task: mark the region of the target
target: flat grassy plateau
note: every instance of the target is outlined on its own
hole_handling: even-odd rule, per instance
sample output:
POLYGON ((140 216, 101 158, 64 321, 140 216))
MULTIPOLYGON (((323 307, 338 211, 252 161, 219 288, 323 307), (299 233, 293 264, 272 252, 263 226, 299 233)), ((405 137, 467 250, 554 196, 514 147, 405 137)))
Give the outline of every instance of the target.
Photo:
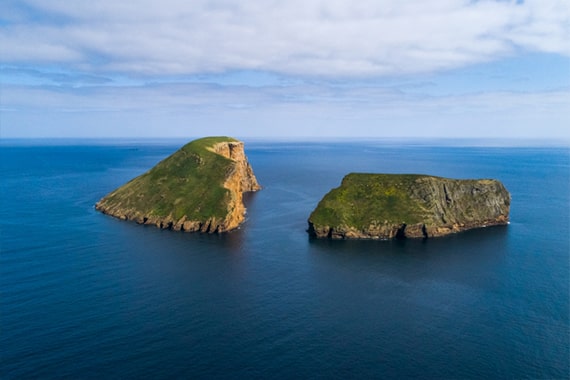
POLYGON ((341 186, 330 191, 321 201, 309 218, 314 225, 329 226, 349 225, 358 228, 364 228, 372 224, 381 224, 385 222, 414 224, 422 222, 430 213, 418 200, 412 198, 409 191, 423 175, 405 174, 398 175, 390 174, 375 174, 351 173, 343 179, 341 186))

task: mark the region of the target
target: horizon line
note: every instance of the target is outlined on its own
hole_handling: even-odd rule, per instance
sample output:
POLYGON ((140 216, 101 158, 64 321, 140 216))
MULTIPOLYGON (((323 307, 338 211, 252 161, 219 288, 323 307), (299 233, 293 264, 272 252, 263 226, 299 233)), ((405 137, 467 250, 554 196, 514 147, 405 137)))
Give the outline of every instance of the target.
MULTIPOLYGON (((292 136, 288 137, 282 136, 248 136, 238 137, 232 136, 245 142, 258 143, 267 143, 271 142, 280 143, 308 143, 323 142, 336 143, 340 142, 365 143, 403 143, 407 145, 420 145, 480 147, 570 147, 570 138, 549 138, 515 137, 511 138, 503 137, 393 137, 363 136, 352 137, 334 136, 292 136)), ((107 145, 114 142, 122 145, 130 143, 157 143, 178 142, 182 140, 187 142, 207 136, 189 136, 155 137, 150 136, 140 137, 127 136, 115 137, 75 137, 65 136, 63 137, 0 137, 0 146, 23 145, 32 145, 29 143, 45 143, 39 145, 54 145, 58 143, 86 145, 85 143, 103 143, 107 145)))

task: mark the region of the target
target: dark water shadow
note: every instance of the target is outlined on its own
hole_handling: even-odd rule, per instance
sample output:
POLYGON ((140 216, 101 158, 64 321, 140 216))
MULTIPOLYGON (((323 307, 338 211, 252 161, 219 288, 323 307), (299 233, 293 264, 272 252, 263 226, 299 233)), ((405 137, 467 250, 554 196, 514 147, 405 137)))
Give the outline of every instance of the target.
POLYGON ((461 233, 439 238, 427 239, 413 239, 380 241, 376 240, 345 240, 309 239, 309 250, 312 258, 319 265, 347 268, 355 272, 362 271, 392 274, 404 280, 415 280, 422 277, 432 277, 441 279, 469 277, 478 273, 482 275, 490 269, 495 272, 504 266, 505 256, 509 254, 508 243, 509 230, 508 226, 496 226, 474 230, 466 231, 461 233))
POLYGON ((244 192, 243 195, 243 202, 246 208, 252 207, 254 204, 254 202, 259 192, 260 191, 256 191, 252 192, 244 192))
MULTIPOLYGON (((485 228, 475 229, 442 237, 425 239, 398 239, 382 240, 350 239, 342 240, 320 239, 309 236, 309 241, 311 246, 319 251, 327 253, 388 254, 390 253, 407 254, 411 255, 421 253, 425 254, 437 251, 444 251, 455 248, 462 248, 469 246, 474 248, 481 245, 495 244, 506 239, 509 231, 508 226, 493 226, 485 228)), ((479 247, 481 250, 485 247, 479 247)))

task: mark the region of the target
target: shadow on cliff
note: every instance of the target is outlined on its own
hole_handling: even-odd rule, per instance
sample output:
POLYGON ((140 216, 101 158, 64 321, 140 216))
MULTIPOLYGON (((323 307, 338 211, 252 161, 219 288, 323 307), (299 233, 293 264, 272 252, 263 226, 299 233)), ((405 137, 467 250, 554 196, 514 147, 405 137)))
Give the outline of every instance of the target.
POLYGON ((248 209, 253 206, 254 206, 255 199, 258 193, 258 191, 253 191, 255 192, 244 192, 243 195, 243 200, 244 206, 248 209))

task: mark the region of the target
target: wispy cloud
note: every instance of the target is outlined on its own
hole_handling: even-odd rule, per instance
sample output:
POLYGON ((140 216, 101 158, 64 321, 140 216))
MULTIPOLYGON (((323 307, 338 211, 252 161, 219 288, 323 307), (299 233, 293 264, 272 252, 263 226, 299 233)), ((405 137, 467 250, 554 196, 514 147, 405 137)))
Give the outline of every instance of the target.
POLYGON ((297 85, 256 87, 197 84, 160 84, 156 85, 111 87, 105 86, 93 86, 88 89, 56 86, 22 86, 10 85, 3 88, 2 116, 6 124, 23 126, 24 132, 12 127, 4 136, 20 136, 32 133, 36 136, 130 136, 193 136, 207 134, 232 134, 238 136, 325 136, 329 135, 346 136, 431 137, 435 136, 458 137, 524 137, 535 138, 545 136, 570 139, 570 132, 560 126, 570 124, 570 117, 566 107, 570 102, 570 89, 566 88, 535 93, 513 92, 492 92, 445 96, 435 96, 406 92, 395 88, 297 85))
POLYGON ((570 7, 566 0, 484 1, 442 0, 436 2, 311 0, 263 1, 196 0, 192 2, 177 0, 123 2, 111 0, 87 1, 49 0, 6 0, 0 4, 2 61, 13 64, 49 63, 66 65, 87 71, 150 74, 189 74, 235 70, 259 70, 297 75, 348 76, 384 75, 439 71, 493 60, 523 51, 549 52, 570 55, 570 7))
POLYGON ((49 83, 67 85, 93 85, 110 83, 114 82, 111 78, 80 73, 58 72, 53 72, 27 68, 7 67, 0 67, 0 77, 6 78, 5 82, 31 82, 35 84, 49 83))

